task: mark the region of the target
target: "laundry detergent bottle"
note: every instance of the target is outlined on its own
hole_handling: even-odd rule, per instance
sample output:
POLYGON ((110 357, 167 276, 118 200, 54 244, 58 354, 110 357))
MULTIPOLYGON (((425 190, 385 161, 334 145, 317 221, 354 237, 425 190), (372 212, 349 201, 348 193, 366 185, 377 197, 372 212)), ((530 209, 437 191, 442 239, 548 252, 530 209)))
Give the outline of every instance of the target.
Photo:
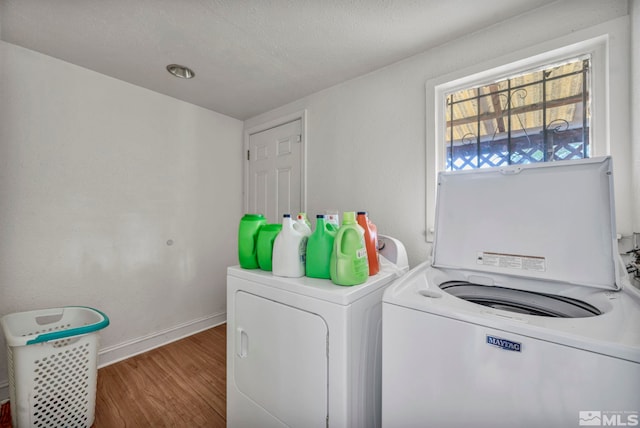
POLYGON ((260 269, 267 271, 272 271, 272 261, 273 247, 275 239, 283 227, 281 224, 264 224, 259 232, 257 242, 257 258, 260 269))
POLYGON ((278 234, 275 239, 273 247, 272 264, 272 272, 274 276, 289 277, 301 277, 305 275, 305 270, 306 248, 309 234, 309 230, 306 225, 302 225, 292 219, 290 214, 283 214, 282 230, 278 234))
POLYGON ((259 267, 257 257, 257 242, 258 234, 262 226, 266 224, 266 220, 262 214, 245 214, 240 221, 238 236, 238 255, 240 266, 246 269, 255 269, 259 267))
POLYGON ((357 224, 356 219, 355 212, 344 212, 342 224, 335 237, 333 250, 330 261, 330 275, 332 282, 338 285, 350 286, 365 283, 368 277, 369 271, 367 253, 364 238, 364 230, 357 224))
POLYGON ((369 219, 366 211, 359 211, 357 214, 357 222, 364 230, 364 237, 367 253, 369 268, 369 276, 379 273, 379 259, 378 250, 377 227, 369 219))
POLYGON ((336 232, 335 228, 331 225, 325 222, 325 215, 316 215, 316 228, 309 238, 307 243, 306 264, 306 277, 317 278, 330 279, 330 264, 336 232))
POLYGON ((334 228, 336 232, 340 227, 339 218, 338 212, 333 210, 326 210, 325 213, 325 223, 330 224, 331 224, 333 228, 334 228))
POLYGON ((298 213, 296 220, 305 224, 309 229, 309 233, 311 233, 312 227, 311 229, 311 224, 307 217, 306 213, 298 213))

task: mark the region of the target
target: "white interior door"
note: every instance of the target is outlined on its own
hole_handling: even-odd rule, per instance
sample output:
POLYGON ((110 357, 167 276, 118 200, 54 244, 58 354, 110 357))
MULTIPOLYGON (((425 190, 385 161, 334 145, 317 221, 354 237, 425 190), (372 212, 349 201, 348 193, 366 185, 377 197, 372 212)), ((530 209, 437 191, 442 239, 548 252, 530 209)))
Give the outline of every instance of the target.
POLYGON ((301 118, 269 129, 249 135, 248 172, 248 212, 264 214, 269 223, 280 223, 283 214, 288 213, 294 215, 303 210, 302 183, 303 146, 301 118))
POLYGON ((235 300, 235 322, 234 379, 238 390, 286 425, 292 427, 312 427, 325 428, 328 414, 328 358, 327 354, 328 328, 323 319, 318 315, 242 291, 238 291, 235 300))

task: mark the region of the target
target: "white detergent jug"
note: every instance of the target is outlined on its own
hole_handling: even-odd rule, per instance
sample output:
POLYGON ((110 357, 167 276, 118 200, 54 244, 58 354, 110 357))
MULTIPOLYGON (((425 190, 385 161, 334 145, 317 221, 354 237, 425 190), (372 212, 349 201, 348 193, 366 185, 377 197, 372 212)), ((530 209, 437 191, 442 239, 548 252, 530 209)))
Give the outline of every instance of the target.
POLYGON ((292 219, 290 214, 283 214, 283 228, 278 234, 274 242, 272 261, 272 272, 274 276, 289 277, 301 277, 305 275, 306 250, 307 239, 310 233, 309 228, 296 222, 292 219))

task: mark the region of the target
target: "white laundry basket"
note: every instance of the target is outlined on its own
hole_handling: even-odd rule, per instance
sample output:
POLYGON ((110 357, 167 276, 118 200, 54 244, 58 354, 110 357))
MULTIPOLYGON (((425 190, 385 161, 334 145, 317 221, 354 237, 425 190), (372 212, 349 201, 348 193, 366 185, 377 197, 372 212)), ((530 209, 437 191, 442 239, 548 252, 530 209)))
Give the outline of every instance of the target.
POLYGON ((16 313, 4 316, 0 320, 7 344, 10 398, 13 428, 28 427, 43 428, 56 427, 90 427, 94 420, 97 374, 98 331, 109 325, 109 319, 105 314, 93 308, 72 306, 16 313))

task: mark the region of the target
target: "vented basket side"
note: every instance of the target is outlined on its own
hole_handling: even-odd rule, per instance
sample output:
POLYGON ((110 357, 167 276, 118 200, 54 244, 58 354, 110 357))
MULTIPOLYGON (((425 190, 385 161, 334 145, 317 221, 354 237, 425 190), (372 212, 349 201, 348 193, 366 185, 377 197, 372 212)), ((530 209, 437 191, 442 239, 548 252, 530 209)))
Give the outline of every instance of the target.
POLYGON ((18 313, 4 316, 0 320, 6 338, 9 372, 9 385, 13 427, 56 428, 71 428, 90 427, 94 422, 97 379, 97 358, 99 338, 98 331, 109 324, 108 318, 101 311, 84 307, 64 307, 18 313))

